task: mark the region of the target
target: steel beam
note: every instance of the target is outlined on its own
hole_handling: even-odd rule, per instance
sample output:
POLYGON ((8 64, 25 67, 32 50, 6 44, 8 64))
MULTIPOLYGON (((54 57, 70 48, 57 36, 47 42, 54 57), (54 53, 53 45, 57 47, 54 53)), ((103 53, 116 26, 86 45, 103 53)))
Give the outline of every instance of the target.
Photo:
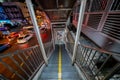
POLYGON ((31 0, 26 0, 26 3, 31 17, 34 28, 37 38, 38 42, 40 46, 41 51, 45 62, 47 66, 48 62, 48 61, 45 50, 40 36, 40 31, 38 27, 37 21, 35 15, 33 7, 31 0))
POLYGON ((68 10, 72 10, 72 8, 63 8, 61 9, 46 9, 43 11, 61 11, 68 10))
POLYGON ((78 44, 80 34, 82 26, 82 25, 84 14, 86 4, 86 0, 81 0, 81 4, 79 12, 79 17, 77 27, 77 32, 75 42, 73 51, 72 64, 74 64, 76 55, 76 52, 78 44))

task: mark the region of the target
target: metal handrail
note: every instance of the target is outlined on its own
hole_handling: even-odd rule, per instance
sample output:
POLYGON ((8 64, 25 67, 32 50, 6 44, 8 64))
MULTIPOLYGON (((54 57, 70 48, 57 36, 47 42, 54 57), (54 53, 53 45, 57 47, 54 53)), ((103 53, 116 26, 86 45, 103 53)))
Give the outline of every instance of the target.
POLYGON ((31 78, 35 75, 38 70, 45 62, 41 53, 40 46, 37 45, 26 49, 16 51, 12 53, 4 54, 0 54, 0 70, 1 68, 0 73, 2 76, 3 74, 5 78, 12 80, 27 80, 31 78))
MULTIPOLYGON (((120 54, 116 52, 111 52, 103 49, 97 48, 90 46, 82 44, 78 44, 78 45, 91 49, 96 50, 102 53, 108 54, 112 54, 110 55, 114 54, 115 56, 119 56, 120 54)), ((66 40, 66 43, 74 44, 74 42, 67 42, 66 40)))
POLYGON ((38 47, 38 45, 36 45, 25 49, 19 50, 14 51, 16 52, 12 52, 4 54, 0 54, 0 57, 4 57, 5 56, 6 57, 11 55, 12 54, 17 54, 17 52, 23 52, 31 49, 34 48, 38 47))
MULTIPOLYGON (((118 70, 118 69, 120 66, 119 67, 116 67, 116 65, 118 66, 120 63, 118 59, 118 61, 113 58, 113 56, 117 56, 120 57, 120 54, 108 51, 102 49, 96 48, 89 46, 84 45, 82 44, 78 44, 77 48, 78 48, 76 53, 76 57, 75 62, 83 72, 88 80, 105 80, 110 78, 117 73, 114 72, 114 71, 115 70, 118 70), (110 59, 114 59, 115 61, 112 66, 112 68, 109 66, 109 67, 111 70, 110 69, 109 71, 109 75, 104 72, 104 70, 107 63, 108 66, 108 62, 112 60, 110 59)), ((74 42, 66 42, 69 47, 68 46, 66 47, 70 48, 70 45, 68 44, 74 44, 74 42)), ((71 51, 72 49, 67 49, 70 50, 68 51, 72 53, 71 51)), ((105 70, 106 72, 108 71, 106 70, 105 70)))
POLYGON ((47 57, 48 57, 54 48, 53 44, 53 40, 49 41, 51 42, 44 43, 44 46, 47 57))

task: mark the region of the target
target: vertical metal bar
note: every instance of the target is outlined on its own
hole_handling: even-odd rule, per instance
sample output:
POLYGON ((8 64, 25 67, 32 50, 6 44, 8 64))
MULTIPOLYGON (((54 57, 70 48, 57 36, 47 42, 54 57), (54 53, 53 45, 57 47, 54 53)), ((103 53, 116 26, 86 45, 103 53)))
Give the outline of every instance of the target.
POLYGON ((114 10, 116 10, 116 5, 118 4, 118 0, 114 0, 114 6, 111 8, 114 10))
POLYGON ((108 57, 101 66, 96 73, 95 77, 96 75, 97 77, 97 75, 104 66, 108 60, 109 60, 112 55, 109 55, 108 57))
POLYGON ((54 35, 52 24, 51 25, 51 31, 53 44, 54 50, 55 48, 55 41, 54 37, 53 33, 54 35))
POLYGON ((86 65, 92 53, 92 49, 90 49, 90 51, 85 64, 83 65, 86 65))
POLYGON ((85 48, 87 49, 84 54, 83 57, 84 57, 82 62, 82 66, 83 64, 86 60, 85 61, 89 48, 85 48))
POLYGON ((72 64, 74 64, 75 60, 77 47, 78 43, 81 30, 82 26, 83 18, 86 4, 86 0, 81 0, 81 4, 80 9, 78 23, 77 28, 77 32, 75 42, 73 51, 72 64))
POLYGON ((38 60, 38 65, 40 65, 40 62, 38 52, 36 50, 38 46, 32 50, 34 51, 34 52, 36 56, 37 62, 38 60))
MULTIPOLYGON (((78 50, 77 51, 80 49, 80 55, 79 53, 80 56, 79 55, 80 59, 79 57, 81 63, 82 58, 82 52, 84 51, 84 47, 79 45, 78 46, 78 50), (80 48, 80 47, 81 47, 82 48, 80 48)), ((77 54, 78 54, 78 53, 77 53, 77 54)))
POLYGON ((38 55, 40 63, 41 63, 42 59, 40 54, 41 54, 40 50, 39 49, 39 45, 36 49, 36 51, 38 55))
POLYGON ((37 50, 39 54, 37 55, 39 55, 40 63, 40 65, 43 61, 44 63, 43 57, 39 48, 38 46, 37 50))
MULTIPOLYGON (((98 51, 95 51, 91 59, 90 58, 89 67, 91 65, 94 58, 97 52, 98 51)), ((95 67, 95 64, 94 65, 95 67)))
MULTIPOLYGON (((84 57, 84 53, 86 50, 86 48, 84 46, 83 49, 81 52, 81 61, 79 62, 83 62, 82 61, 84 57)), ((81 63, 81 64, 82 64, 83 63, 81 63)))
POLYGON ((36 50, 38 46, 37 47, 33 49, 33 50, 35 54, 36 59, 38 63, 38 65, 40 65, 39 56, 36 50))
POLYGON ((23 54, 28 62, 29 62, 33 69, 34 71, 35 69, 35 68, 29 59, 28 61, 27 58, 28 57, 23 51, 23 54))
POLYGON ((37 50, 39 54, 41 62, 42 61, 43 61, 41 57, 43 57, 41 54, 41 50, 40 52, 39 47, 37 50))
POLYGON ((58 0, 56 0, 56 5, 58 9, 59 7, 59 5, 58 0))
POLYGON ((117 7, 116 10, 119 10, 120 8, 120 1, 118 5, 117 3, 117 7))
POLYGON ((74 43, 68 43, 71 45, 69 46, 70 48, 71 55, 73 55, 73 47, 74 43))
POLYGON ((12 56, 11 54, 10 59, 22 70, 28 77, 29 79, 30 75, 26 72, 27 71, 20 66, 22 65, 19 65, 19 64, 12 56))
POLYGON ((43 56, 44 61, 45 59, 45 64, 47 65, 48 64, 48 60, 46 55, 44 47, 40 36, 40 31, 38 27, 35 15, 33 7, 31 0, 26 0, 26 2, 28 9, 30 13, 31 18, 33 23, 35 32, 37 37, 38 42, 40 46, 41 51, 43 56))
POLYGON ((97 31, 102 31, 102 29, 104 26, 104 24, 107 18, 109 11, 111 8, 112 4, 114 0, 108 0, 105 10, 102 16, 98 26, 97 31))
POLYGON ((39 64, 37 60, 37 58, 34 51, 33 52, 33 47, 31 50, 32 54, 30 55, 32 55, 37 67, 39 66, 39 64))
POLYGON ((32 75, 32 70, 30 68, 24 60, 25 59, 21 59, 23 58, 18 54, 18 56, 23 63, 24 63, 31 73, 32 75))
POLYGON ((19 74, 19 73, 6 63, 4 62, 0 59, 0 62, 8 69, 14 73, 23 80, 25 80, 25 78, 19 74))
POLYGON ((42 62, 43 60, 42 56, 43 57, 39 49, 39 45, 35 50, 37 53, 37 54, 39 61, 39 66, 42 62))
MULTIPOLYGON (((98 62, 102 55, 102 53, 101 53, 98 58, 96 62, 94 63, 96 64, 98 62)), ((91 70, 91 71, 95 68, 95 64, 91 70)), ((96 51, 95 55, 97 53, 96 51)), ((91 58, 93 59, 95 57, 91 58)), ((92 62, 92 59, 91 61, 92 62)), ((89 65, 90 65, 90 64, 89 63, 89 65)))
MULTIPOLYGON (((86 15, 85 25, 86 27, 89 19, 90 14, 88 13, 86 15)), ((88 10, 89 13, 90 11, 92 7, 93 0, 90 0, 90 5, 88 10)))
POLYGON ((82 52, 84 49, 85 48, 80 48, 79 44, 77 48, 78 49, 77 52, 76 60, 78 60, 78 63, 81 64, 82 56, 82 52), (80 50, 80 51, 79 52, 79 50, 80 50))
POLYGON ((77 14, 78 16, 77 11, 78 7, 75 8, 75 14, 74 12, 75 16, 75 23, 77 20, 77 14))
POLYGON ((30 57, 32 62, 34 64, 33 68, 34 66, 36 70, 37 66, 33 57, 32 58, 32 53, 27 51, 28 52, 26 52, 29 57, 30 57), (30 53, 30 54, 29 55, 29 53, 30 53))

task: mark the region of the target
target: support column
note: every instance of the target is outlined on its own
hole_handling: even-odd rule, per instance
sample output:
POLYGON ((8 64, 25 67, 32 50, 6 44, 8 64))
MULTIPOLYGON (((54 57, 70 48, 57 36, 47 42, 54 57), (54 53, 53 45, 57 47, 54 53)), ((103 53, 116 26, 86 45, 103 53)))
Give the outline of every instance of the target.
POLYGON ((111 4, 115 3, 114 2, 114 0, 108 0, 107 3, 106 7, 103 13, 102 12, 102 16, 98 26, 97 31, 102 31, 103 28, 106 20, 108 16, 110 10, 112 6, 111 4))
POLYGON ((52 26, 53 26, 51 23, 51 31, 53 44, 54 50, 55 48, 55 41, 53 28, 52 26))
POLYGON ((38 26, 35 15, 33 7, 31 0, 26 0, 26 3, 31 17, 34 28, 37 38, 38 42, 39 43, 42 54, 45 61, 46 66, 48 63, 48 61, 45 50, 40 36, 40 31, 38 27, 38 26))
POLYGON ((81 4, 79 12, 79 17, 77 27, 77 32, 75 40, 74 48, 73 51, 72 64, 74 64, 76 55, 76 52, 78 44, 80 34, 82 26, 83 18, 86 4, 86 0, 81 0, 81 4))

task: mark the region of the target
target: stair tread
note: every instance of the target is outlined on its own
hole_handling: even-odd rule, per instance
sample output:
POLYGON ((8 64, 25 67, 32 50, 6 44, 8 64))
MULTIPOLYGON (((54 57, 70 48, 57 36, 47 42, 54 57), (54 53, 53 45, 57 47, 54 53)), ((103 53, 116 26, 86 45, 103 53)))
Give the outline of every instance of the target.
MULTIPOLYGON (((77 71, 76 70, 76 69, 73 65, 72 67, 71 60, 67 54, 67 51, 65 50, 65 46, 64 46, 62 47, 61 48, 62 52, 61 50, 62 54, 62 60, 61 58, 62 62, 61 60, 62 64, 62 69, 61 67, 62 73, 62 80, 83 80, 81 79, 80 78, 77 71)), ((40 76, 40 79, 37 80, 58 80, 58 60, 59 62, 58 57, 59 46, 56 46, 55 51, 54 51, 52 56, 50 58, 48 62, 49 63, 47 67, 45 67, 45 68, 40 76)))
MULTIPOLYGON (((72 67, 62 67, 62 71, 66 71, 64 72, 69 71, 76 71, 76 69, 72 67)), ((56 67, 52 68, 51 66, 51 68, 47 67, 43 70, 45 71, 49 70, 47 71, 58 71, 58 68, 56 67)))
MULTIPOLYGON (((62 72, 62 78, 79 78, 79 76, 77 72, 62 72)), ((41 78, 58 78, 58 72, 53 72, 47 73, 43 72, 41 76, 41 78)))
MULTIPOLYGON (((58 78, 54 79, 56 78, 42 78, 37 80, 58 80, 58 78)), ((65 78, 66 79, 62 78, 61 80, 84 80, 82 79, 77 79, 73 78, 75 79, 65 78)))

